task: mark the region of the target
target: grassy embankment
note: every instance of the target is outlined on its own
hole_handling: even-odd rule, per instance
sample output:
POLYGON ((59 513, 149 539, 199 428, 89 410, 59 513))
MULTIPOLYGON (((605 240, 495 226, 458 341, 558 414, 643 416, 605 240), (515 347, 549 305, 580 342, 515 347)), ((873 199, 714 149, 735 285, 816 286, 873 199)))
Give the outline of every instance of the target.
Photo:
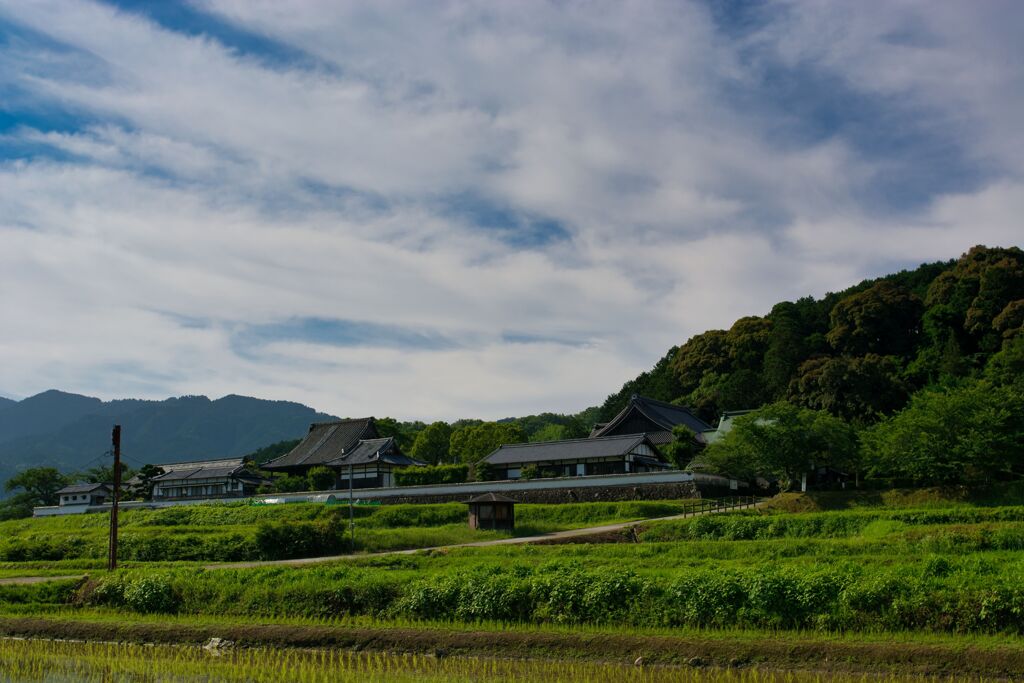
MULTIPOLYGON (((345 505, 303 504, 276 505, 212 504, 150 510, 128 510, 121 515, 120 558, 127 562, 228 562, 323 556, 349 552, 348 509, 345 505)), ((85 569, 102 567, 106 552, 108 516, 95 513, 0 522, 0 572, 22 572, 34 569, 85 569)), ((436 505, 356 506, 356 552, 369 552, 438 546, 509 537, 502 533, 472 531, 468 528, 466 505, 456 503, 436 505)), ((692 501, 659 501, 655 502, 586 503, 563 505, 518 505, 516 535, 522 536, 607 523, 680 514, 692 501)))
MULTIPOLYGON (((1024 507, 916 501, 909 507, 870 507, 817 513, 742 512, 650 524, 625 543, 452 549, 407 556, 368 557, 304 568, 279 567, 208 571, 193 567, 132 569, 86 582, 0 588, 4 632, 161 641, 160 630, 176 641, 230 633, 244 642, 396 648, 425 652, 438 647, 464 653, 624 658, 631 653, 675 663, 695 656, 721 665, 735 662, 857 670, 958 671, 999 674, 1024 668, 1024 507)), ((784 498, 775 508, 807 503, 784 498)))

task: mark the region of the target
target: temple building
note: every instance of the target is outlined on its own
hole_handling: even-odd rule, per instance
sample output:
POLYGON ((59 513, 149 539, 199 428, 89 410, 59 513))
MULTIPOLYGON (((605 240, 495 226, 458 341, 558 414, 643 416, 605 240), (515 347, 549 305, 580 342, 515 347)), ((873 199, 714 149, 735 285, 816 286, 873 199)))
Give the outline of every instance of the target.
POLYGON ((672 467, 645 434, 633 434, 557 441, 503 445, 483 459, 496 479, 520 479, 525 468, 533 468, 537 476, 551 476, 562 477, 659 471, 672 467))
POLYGON ((673 442, 673 429, 679 425, 684 425, 695 434, 695 441, 704 445, 705 441, 703 434, 715 429, 696 415, 688 408, 633 394, 626 407, 607 423, 596 424, 590 438, 632 434, 645 434, 655 445, 662 446, 673 442))
POLYGON ((379 437, 374 419, 370 417, 312 424, 307 434, 300 443, 287 454, 264 464, 262 468, 268 471, 304 476, 314 467, 326 467, 335 471, 336 477, 335 488, 348 488, 351 474, 353 488, 389 487, 394 485, 393 472, 397 468, 427 464, 404 455, 393 437, 379 437))

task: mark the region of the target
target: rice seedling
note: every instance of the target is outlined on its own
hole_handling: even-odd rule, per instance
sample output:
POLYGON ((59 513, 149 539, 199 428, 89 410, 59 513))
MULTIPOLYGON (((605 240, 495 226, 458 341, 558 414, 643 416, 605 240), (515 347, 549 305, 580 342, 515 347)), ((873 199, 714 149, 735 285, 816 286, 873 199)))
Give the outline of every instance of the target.
POLYGON ((598 662, 452 657, 329 650, 260 649, 208 650, 199 647, 163 646, 58 641, 0 640, 0 683, 102 683, 113 680, 129 680, 141 683, 280 683, 412 683, 526 681, 541 683, 937 683, 967 683, 967 677, 873 676, 748 669, 705 669, 693 667, 644 666, 641 657, 635 662, 598 662))

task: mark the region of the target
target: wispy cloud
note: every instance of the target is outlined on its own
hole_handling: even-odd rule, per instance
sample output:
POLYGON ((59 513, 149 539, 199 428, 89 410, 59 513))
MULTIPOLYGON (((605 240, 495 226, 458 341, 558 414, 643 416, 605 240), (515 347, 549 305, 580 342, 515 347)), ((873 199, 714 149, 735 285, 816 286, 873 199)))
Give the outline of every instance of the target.
POLYGON ((372 413, 425 418, 578 409, 595 402, 692 333, 767 309, 775 300, 831 290, 899 265, 954 256, 975 242, 1018 242, 1024 167, 1023 11, 1016 3, 829 5, 774 3, 364 3, 209 0, 181 3, 0 0, 0 316, 18 323, 0 328, 0 386, 23 395, 52 386, 100 394, 245 393, 304 401, 334 414, 372 413))

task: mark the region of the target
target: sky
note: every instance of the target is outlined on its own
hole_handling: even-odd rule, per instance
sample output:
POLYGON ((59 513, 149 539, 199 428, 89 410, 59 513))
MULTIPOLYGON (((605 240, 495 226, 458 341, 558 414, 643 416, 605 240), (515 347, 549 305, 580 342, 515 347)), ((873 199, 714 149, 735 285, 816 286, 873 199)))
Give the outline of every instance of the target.
POLYGON ((767 311, 778 301, 843 289, 867 277, 957 256, 973 245, 1010 246, 1024 242, 1024 3, 1007 1, 729 2, 725 0, 501 2, 213 0, 170 1, 0 0, 0 394, 19 398, 53 388, 107 398, 238 394, 302 402, 328 413, 431 420, 577 411, 596 404, 691 335, 767 311))

